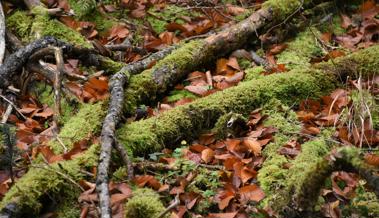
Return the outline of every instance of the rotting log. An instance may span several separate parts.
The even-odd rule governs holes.
[[[378,74],[379,68],[379,61],[376,57],[379,51],[379,46],[374,46],[344,57],[338,58],[330,62],[319,64],[312,68],[296,69],[286,73],[269,75],[260,79],[244,82],[239,85],[203,98],[189,104],[177,107],[158,116],[126,125],[119,129],[117,136],[120,140],[133,155],[145,155],[162,149],[165,145],[170,146],[175,146],[182,140],[190,139],[199,134],[202,130],[211,128],[218,118],[224,114],[231,112],[246,114],[273,98],[276,98],[283,101],[283,103],[292,104],[298,102],[302,99],[319,96],[334,88],[348,77],[353,78],[357,77],[357,71],[363,76]]]

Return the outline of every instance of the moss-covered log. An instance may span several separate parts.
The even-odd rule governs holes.
[[[312,68],[296,69],[286,73],[270,75],[260,79],[244,82],[237,86],[198,100],[189,104],[175,108],[156,117],[126,125],[118,130],[118,136],[121,141],[127,148],[131,152],[136,155],[142,155],[162,149],[166,145],[173,145],[184,139],[190,139],[205,129],[210,128],[217,120],[221,115],[231,112],[246,114],[273,98],[277,98],[285,103],[292,104],[302,99],[319,96],[336,87],[340,81],[347,76],[354,78],[358,72],[362,75],[372,75],[378,72],[379,61],[375,58],[379,51],[379,46],[375,46],[324,64],[320,64]]]
[[[160,61],[151,69],[147,70],[141,74],[131,78],[130,84],[125,94],[125,107],[127,112],[134,111],[139,104],[146,104],[146,102],[154,102],[162,94],[172,87],[190,72],[201,66],[210,62],[241,47],[249,41],[253,41],[256,37],[256,33],[263,29],[272,27],[275,24],[282,21],[295,12],[300,10],[301,6],[305,8],[318,1],[305,0],[307,1],[293,0],[269,0],[264,3],[261,9],[255,12],[249,17],[241,22],[203,40],[195,40],[183,45],[178,49],[161,61]]]

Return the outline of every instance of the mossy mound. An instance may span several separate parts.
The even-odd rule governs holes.
[[[165,210],[165,208],[159,198],[159,195],[154,191],[150,189],[146,188],[141,188],[143,189],[136,189],[133,193],[133,198],[129,199],[125,206],[125,218],[155,218],[159,216],[159,214]]]

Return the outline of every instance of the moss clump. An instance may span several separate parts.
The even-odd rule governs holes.
[[[168,98],[167,96],[167,101],[170,103],[175,102],[184,98],[197,99],[198,97],[192,93],[186,90],[175,90],[170,92]]]
[[[277,64],[285,64],[287,69],[302,68],[311,66],[310,60],[315,57],[319,57],[323,56],[323,51],[314,35],[314,33],[319,35],[320,33],[314,28],[311,32],[310,30],[303,32],[299,33],[295,39],[289,43],[287,48],[281,53],[277,55]]]
[[[284,168],[284,165],[289,163],[293,160],[288,160],[285,156],[281,155],[277,152],[279,148],[294,137],[293,134],[301,130],[301,125],[297,118],[296,114],[288,107],[283,105],[280,101],[274,99],[264,106],[264,112],[268,115],[268,119],[264,123],[265,126],[271,126],[277,128],[277,133],[275,134],[274,141],[266,146],[263,151],[263,155],[266,159],[262,167],[258,172],[258,179],[260,186],[265,192],[267,197],[260,203],[265,206],[271,202],[281,197],[278,191],[285,187],[288,170]]]
[[[262,73],[266,71],[265,70],[263,66],[259,66],[251,68],[245,70],[245,74],[244,81],[247,81],[261,78],[263,77]]]
[[[194,55],[201,54],[201,50],[203,49],[204,42],[196,40],[190,42],[183,45],[179,48],[174,51],[165,58],[157,63],[152,69],[146,70],[140,74],[131,77],[129,85],[125,92],[125,110],[129,113],[134,112],[140,103],[145,104],[148,102],[155,102],[157,95],[162,94],[166,91],[169,86],[173,86],[172,81],[169,83],[165,81],[161,82],[156,78],[156,74],[162,74],[163,72],[161,72],[164,68],[164,72],[166,72],[180,72],[176,74],[184,74],[192,69],[200,63],[194,62]],[[167,78],[170,80],[172,78]]]
[[[241,114],[231,112],[224,115],[220,116],[212,130],[213,133],[215,133],[216,137],[220,139],[223,139],[231,135],[231,136],[236,137],[245,129],[242,128],[246,127],[246,125],[247,119]]]
[[[33,21],[34,20],[30,18],[25,11],[16,10],[12,15],[8,16],[6,20],[7,26],[7,27],[15,33],[21,38],[23,42],[25,42],[29,41],[29,37],[30,31]]]
[[[129,199],[125,206],[125,218],[154,218],[158,217],[161,212],[165,210],[165,208],[159,198],[158,194],[152,190],[147,188],[141,188],[143,189],[138,189],[134,191],[133,192],[133,198]]]
[[[76,115],[72,116],[65,124],[58,135],[59,138],[68,149],[71,149],[74,143],[84,139],[88,139],[100,131],[102,122],[104,117],[105,117],[106,111],[104,107],[106,105],[105,102],[100,102],[93,104],[82,104]],[[49,146],[57,153],[61,153],[63,150],[62,145],[58,141],[54,140],[49,142]]]
[[[106,70],[106,72],[110,74],[114,74],[121,70],[125,65],[124,63],[120,62],[114,61],[111,59],[107,57],[102,57],[100,60],[100,64],[102,69]]]
[[[158,34],[163,33],[166,29],[166,25],[170,23],[175,22],[180,24],[184,24],[186,21],[181,18],[184,17],[194,17],[202,15],[198,13],[193,11],[184,9],[175,5],[167,5],[163,10],[159,9],[156,7],[149,9],[149,15],[147,18],[148,21],[151,25],[154,31]]]
[[[270,8],[273,12],[273,18],[277,21],[281,21],[283,20],[290,15],[300,8],[301,6],[304,7],[313,2],[311,1],[313,0],[304,0],[303,2],[299,0],[268,0],[263,3],[262,8]]]
[[[350,202],[350,203],[347,207],[342,210],[342,214],[346,216],[346,217],[350,214],[354,213],[359,215],[359,217],[378,217],[379,215],[379,202],[375,194],[375,193],[367,191],[365,187],[366,183],[366,181],[362,180],[360,180],[358,186],[355,191],[356,195]]]
[[[86,152],[75,158],[73,160],[65,161],[49,165],[39,165],[39,167],[32,166],[28,172],[21,178],[17,182],[6,194],[0,203],[0,209],[12,202],[16,202],[19,208],[25,213],[29,215],[29,212],[33,214],[38,213],[42,206],[40,201],[43,196],[48,193],[54,199],[61,199],[62,196],[77,196],[81,190],[77,188],[74,184],[69,181],[56,172],[60,172],[77,182],[84,179],[85,175],[80,171],[83,169],[89,168],[97,165],[99,146],[97,145],[92,145]]]
[[[73,10],[76,17],[80,18],[91,13],[95,10],[97,5],[96,0],[70,0],[68,1],[71,9]]]
[[[192,103],[177,107],[160,115],[160,116],[126,125],[118,130],[118,136],[121,142],[127,146],[129,150],[136,154],[147,154],[162,149],[164,144],[168,145],[172,145],[179,140],[185,139],[191,139],[203,129],[211,128],[220,116],[231,111],[237,113],[246,114],[274,98],[278,98],[285,104],[292,104],[306,98],[313,96],[319,96],[334,87],[330,80],[322,72],[316,71],[294,71],[286,74],[275,74],[264,77],[261,79],[240,83],[239,86],[233,87],[204,98],[199,99]]]

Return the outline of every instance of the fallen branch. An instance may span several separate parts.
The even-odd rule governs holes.
[[[104,120],[101,133],[101,150],[96,181],[96,187],[99,197],[99,204],[102,218],[111,217],[110,201],[108,184],[109,182],[108,173],[111,156],[112,146],[116,143],[115,130],[121,118],[123,106],[124,94],[124,86],[128,81],[130,75],[136,74],[147,68],[151,63],[160,59],[161,59],[171,52],[173,48],[169,48],[156,53],[145,59],[138,62],[127,65],[124,67],[117,73],[111,77],[109,87],[111,95],[107,114]]]
[[[165,112],[159,116],[125,125],[118,130],[118,137],[121,143],[125,145],[127,150],[136,155],[145,155],[150,153],[159,151],[166,146],[172,147],[180,143],[181,140],[190,140],[199,134],[202,130],[211,128],[220,116],[230,112],[245,114],[259,107],[274,98],[281,100],[285,103],[292,105],[300,100],[318,96],[335,88],[340,82],[344,82],[347,77],[353,78],[357,77],[356,72],[360,72],[363,77],[379,73],[379,61],[374,58],[379,52],[379,46],[374,46],[344,57],[338,58],[331,62],[319,64],[312,68],[297,69],[286,73],[269,75],[260,79],[244,82],[239,85],[200,99],[192,103],[177,107],[169,111]]]
[[[2,5],[0,2],[0,64],[2,64],[4,59],[5,51],[5,36],[6,28],[5,21],[5,17]]]

